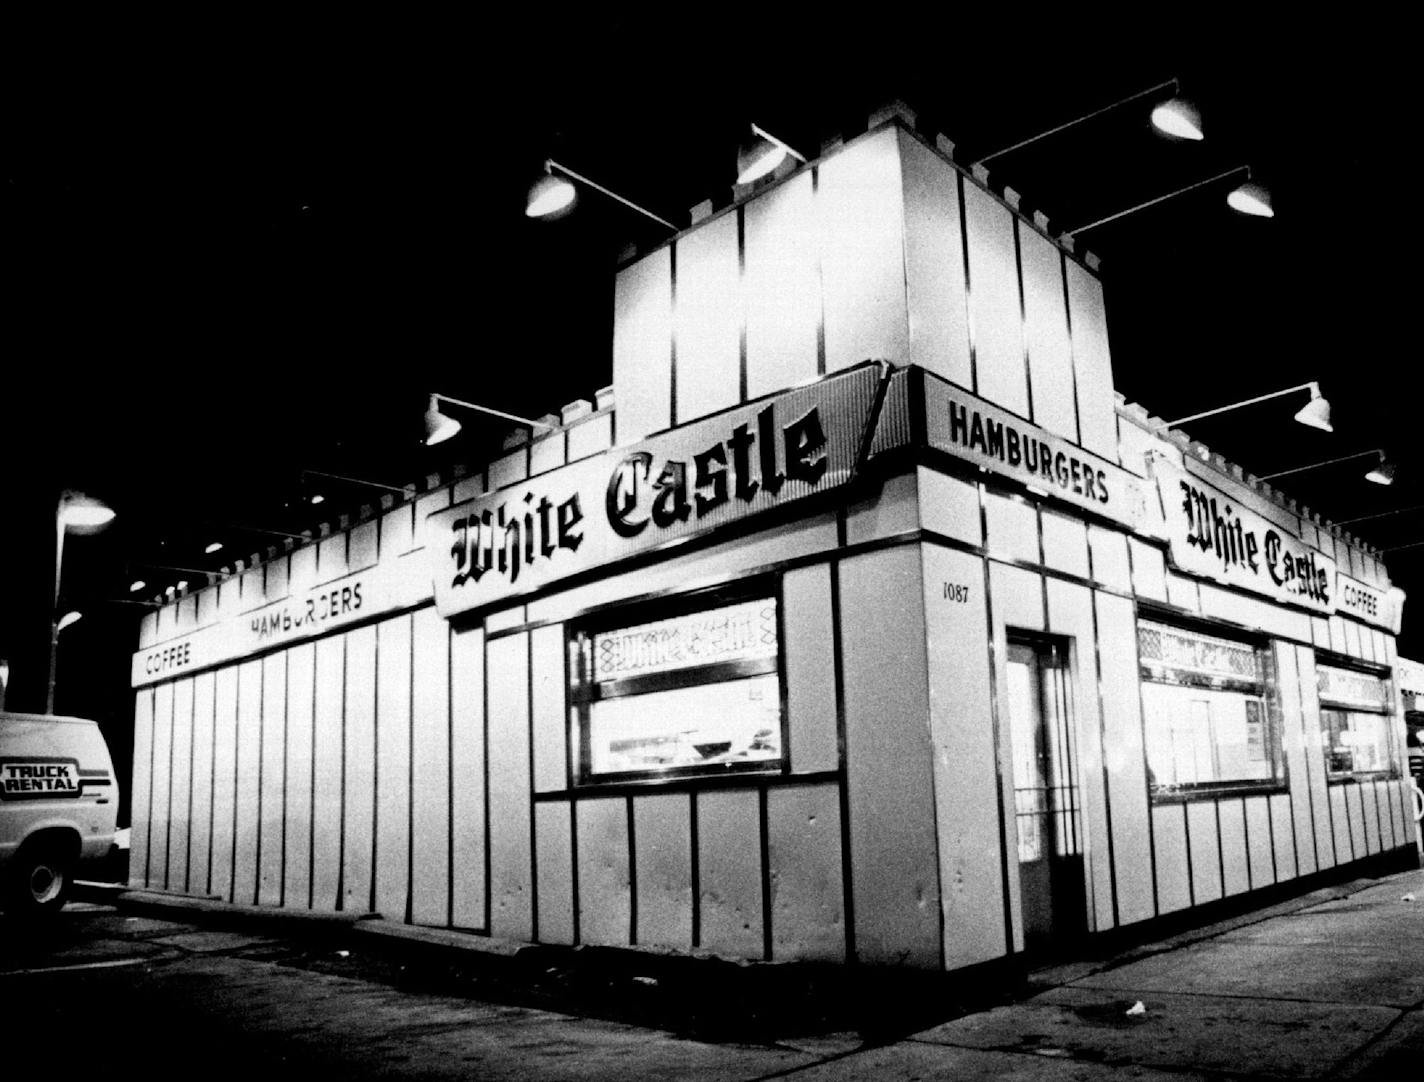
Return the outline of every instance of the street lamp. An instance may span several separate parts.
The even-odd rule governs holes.
[[[80,617],[76,613],[69,613],[61,617],[59,610],[64,542],[66,533],[89,534],[102,530],[115,516],[115,512],[103,502],[75,491],[68,490],[63,492],[56,506],[55,525],[56,530],[54,595],[51,616],[51,630],[46,707],[46,714],[54,713],[57,649],[60,631]]]

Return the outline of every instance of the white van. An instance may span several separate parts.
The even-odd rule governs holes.
[[[102,865],[114,844],[119,792],[108,748],[96,722],[72,717],[0,712],[0,904],[13,917],[56,912],[63,906],[74,878],[84,868]]]

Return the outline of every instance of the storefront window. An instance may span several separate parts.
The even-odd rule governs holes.
[[[579,629],[574,637],[578,671],[575,695],[581,726],[581,780],[588,782],[725,773],[740,770],[780,769],[783,757],[777,601],[766,595],[640,622]]]
[[[1139,621],[1138,632],[1149,784],[1154,797],[1186,796],[1199,792],[1280,786],[1284,778],[1279,717],[1273,706],[1273,679],[1269,652],[1263,647],[1156,622]]]
[[[1334,781],[1362,777],[1397,776],[1398,767],[1391,733],[1394,717],[1389,708],[1391,700],[1388,683],[1378,674],[1321,664],[1317,666],[1321,714],[1321,728],[1327,777]]]

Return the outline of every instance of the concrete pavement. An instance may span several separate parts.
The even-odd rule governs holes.
[[[409,1010],[433,1011],[431,1029],[461,1047],[463,1060],[478,1078],[716,1078],[730,1081],[781,1078],[818,1082],[850,1080],[1348,1078],[1416,1078],[1424,1061],[1424,899],[1424,870],[1324,889],[1263,911],[1134,948],[1110,959],[1066,964],[1032,974],[1030,995],[890,1039],[866,1041],[864,1032],[835,1031],[801,1037],[726,1034],[726,1041],[687,1039],[672,1032],[525,1008],[416,1004],[389,988],[373,998],[350,981],[333,983],[327,995],[360,997],[377,1033],[385,1016],[394,1030],[408,1033]],[[404,950],[488,953],[491,959],[514,958],[537,949],[349,917],[339,934]],[[385,1065],[391,1076],[401,1076],[400,1065],[450,1063],[442,1050],[401,1047]],[[130,891],[114,899],[122,907],[158,911],[171,900]],[[232,908],[184,901],[183,906],[232,914]],[[320,1018],[301,1016],[306,1032],[320,1032]],[[257,1011],[256,970],[249,1000]],[[281,1023],[281,1010],[263,1024]]]

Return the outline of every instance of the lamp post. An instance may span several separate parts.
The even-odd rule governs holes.
[[[58,500],[55,518],[56,543],[55,548],[55,576],[53,602],[51,614],[51,630],[46,707],[46,714],[54,713],[57,651],[60,630],[78,618],[73,612],[62,617],[59,611],[64,543],[66,533],[71,530],[80,534],[94,533],[102,529],[114,518],[115,512],[102,502],[74,491],[65,491]]]

